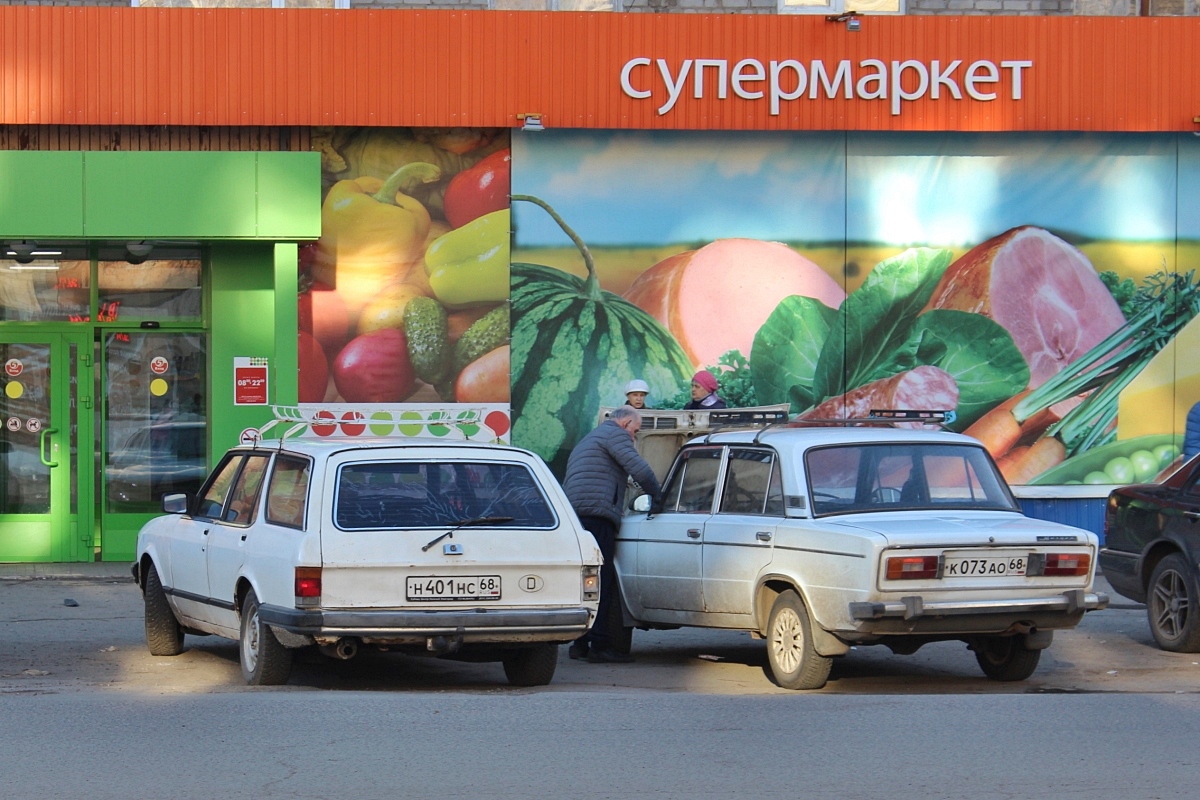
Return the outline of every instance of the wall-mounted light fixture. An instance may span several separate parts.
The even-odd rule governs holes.
[[[126,248],[127,256],[126,261],[131,264],[141,264],[146,260],[154,247],[150,243],[144,241],[138,242],[127,242]]]
[[[845,22],[847,31],[855,32],[861,30],[861,20],[858,11],[850,11],[841,14],[828,16],[825,19],[830,22]]]
[[[522,131],[541,131],[546,130],[543,121],[543,115],[534,113],[518,113],[516,116],[517,119],[522,121]]]

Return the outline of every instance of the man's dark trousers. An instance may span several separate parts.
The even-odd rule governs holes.
[[[616,577],[614,561],[617,525],[607,519],[595,516],[580,516],[580,520],[586,530],[592,533],[601,551],[603,559],[600,576],[600,595],[597,616],[594,624],[589,633],[577,640],[577,643],[585,643],[595,650],[603,650],[611,647],[606,622],[610,607],[616,593]]]

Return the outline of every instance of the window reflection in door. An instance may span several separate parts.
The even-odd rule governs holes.
[[[162,495],[181,492],[196,495],[207,473],[206,376],[205,337],[201,334],[141,333],[110,333],[104,342],[107,386],[105,413],[105,472],[107,509],[110,513],[158,511]]]
[[[3,384],[0,398],[0,513],[46,514],[50,512],[50,468],[43,463],[41,451],[42,431],[50,427],[51,390],[50,375],[51,346],[47,344],[0,344],[0,380]]]

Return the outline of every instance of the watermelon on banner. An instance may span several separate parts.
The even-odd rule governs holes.
[[[672,334],[640,308],[610,292],[600,290],[594,276],[585,281],[563,271],[533,264],[514,263],[511,267],[513,443],[540,454],[561,477],[571,448],[596,425],[600,406],[623,405],[625,383],[639,377],[650,385],[650,400],[673,397],[687,386],[693,369],[691,363]]]

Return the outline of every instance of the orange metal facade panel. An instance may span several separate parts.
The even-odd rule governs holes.
[[[375,10],[191,9],[7,6],[0,8],[0,124],[239,126],[317,125],[514,126],[517,113],[541,113],[548,127],[804,130],[1196,130],[1200,106],[1200,45],[1200,18],[1014,17],[866,17],[858,33],[818,16],[671,15]],[[791,59],[803,67],[808,88],[798,99],[782,99],[773,114],[770,99],[737,97],[731,71],[743,59],[756,59],[765,69]],[[843,58],[851,62],[856,84],[874,69],[861,62],[877,58],[888,72],[888,99],[867,99],[871,84],[850,99],[811,94],[815,59],[832,75]],[[966,68],[974,62],[1031,61],[1028,68],[999,68],[995,100],[952,99],[950,83],[933,81],[935,62],[943,69],[960,60],[951,82],[963,94]],[[621,90],[622,67],[636,57],[652,61],[633,70],[634,86],[652,91],[650,98],[631,97]],[[900,91],[922,95],[893,107],[895,65],[905,63]],[[797,68],[785,63],[778,87],[786,95],[796,87]],[[679,81],[677,103],[663,114],[668,81]],[[743,92],[767,91],[770,81],[742,81]],[[1022,76],[1022,98],[1011,96],[1016,72]],[[703,95],[695,98],[697,70],[702,71]],[[936,82],[941,99],[929,97]]]

